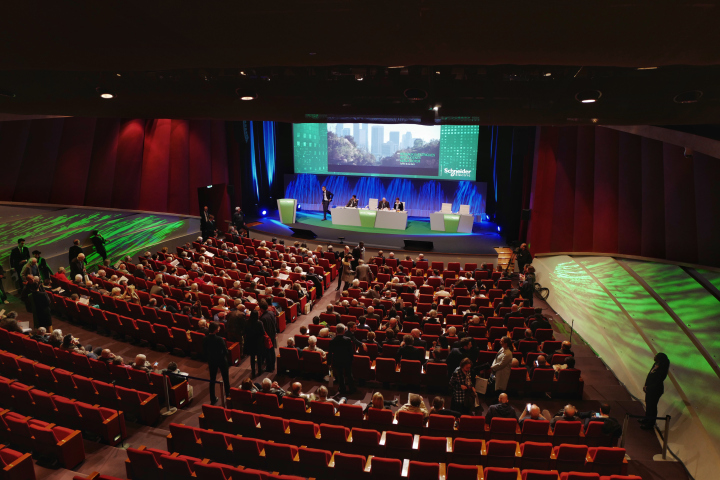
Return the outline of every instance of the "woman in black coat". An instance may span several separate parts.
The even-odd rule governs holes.
[[[36,284],[30,296],[31,301],[33,305],[33,312],[34,328],[44,327],[50,332],[52,325],[52,320],[50,306],[50,299],[44,288],[41,284]]]
[[[254,309],[251,313],[245,329],[245,353],[249,354],[250,360],[252,377],[256,377],[256,372],[262,371],[262,365],[263,359],[267,357],[265,343],[265,330],[262,322],[259,321],[259,312]],[[256,368],[256,359],[257,361],[257,371]]]
[[[662,353],[658,353],[654,358],[654,364],[647,376],[643,389],[645,393],[646,411],[645,418],[640,420],[643,429],[652,429],[655,425],[658,414],[658,405],[660,398],[664,392],[664,381],[669,373],[670,361],[666,354]]]

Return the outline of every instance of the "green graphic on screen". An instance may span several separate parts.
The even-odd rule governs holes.
[[[293,124],[294,161],[295,173],[326,174],[457,180],[475,180],[479,129],[477,125],[426,126],[411,124],[318,123]]]

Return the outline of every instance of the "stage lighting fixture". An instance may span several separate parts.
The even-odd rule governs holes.
[[[267,210],[262,210],[262,212],[261,212],[263,216],[267,215]]]
[[[302,209],[302,205],[300,204],[297,205],[297,210],[301,210]]]
[[[403,66],[391,66],[387,68],[394,69],[400,69],[405,67]]]
[[[363,75],[359,74],[357,74],[356,73],[355,78],[358,81],[362,81],[364,79]]]
[[[257,94],[255,92],[238,88],[236,91],[236,93],[240,99],[244,101],[248,101],[253,100],[257,98]]]
[[[543,75],[546,77],[548,77],[552,75],[552,73],[550,72],[545,72]]]
[[[574,96],[579,102],[584,103],[595,103],[602,95],[601,91],[595,90],[586,90],[588,91],[579,92]]]
[[[497,228],[498,232],[501,232],[501,228],[499,225]]]
[[[658,67],[654,66],[656,67],[638,67],[637,70],[654,70],[658,68]]]
[[[693,90],[695,91],[690,91],[678,94],[674,97],[673,102],[683,104],[696,103],[703,96],[703,92],[698,90]]]
[[[436,106],[432,109],[437,112],[439,109],[439,108],[440,107]]]
[[[115,97],[115,94],[109,90],[104,88],[98,87],[96,90],[100,97],[104,99],[111,99]]]

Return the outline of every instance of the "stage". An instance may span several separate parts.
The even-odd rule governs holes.
[[[497,231],[497,225],[490,222],[475,222],[471,233],[446,233],[431,231],[429,217],[409,217],[406,231],[399,230],[333,225],[329,216],[327,221],[322,221],[322,214],[318,212],[298,211],[296,217],[296,223],[287,225],[281,223],[276,210],[267,216],[245,220],[248,224],[259,223],[248,228],[249,232],[258,232],[268,235],[288,238],[294,236],[290,227],[310,230],[316,234],[318,238],[306,240],[309,245],[326,242],[339,243],[339,237],[344,237],[343,243],[354,244],[360,241],[364,241],[367,247],[404,250],[404,239],[433,242],[434,248],[431,252],[485,255],[496,255],[495,247],[504,246],[506,242]]]

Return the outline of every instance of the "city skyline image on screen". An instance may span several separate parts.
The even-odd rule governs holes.
[[[455,180],[475,180],[479,126],[428,126],[408,124],[328,123],[324,124],[293,124],[295,173],[331,173],[343,175],[364,175],[412,178],[429,178]]]

